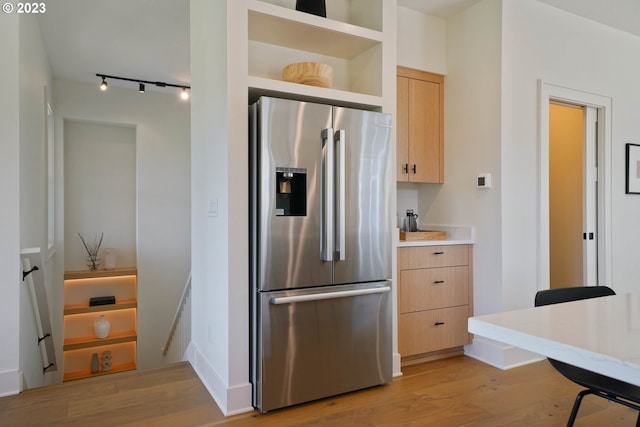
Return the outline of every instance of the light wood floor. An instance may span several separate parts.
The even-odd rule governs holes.
[[[91,427],[114,426],[228,427],[349,426],[441,426],[445,427],[554,426],[565,426],[578,387],[563,378],[545,361],[506,371],[499,370],[467,357],[458,357],[404,368],[403,375],[390,384],[277,411],[263,415],[253,412],[225,418],[215,404],[189,364],[184,363],[146,372],[117,374],[30,390],[19,395],[0,398],[0,426],[87,426]],[[583,402],[576,426],[635,426],[636,411],[588,395]]]

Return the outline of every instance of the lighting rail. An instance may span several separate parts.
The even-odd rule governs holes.
[[[139,92],[144,93],[145,91],[145,84],[154,85],[158,87],[173,87],[181,89],[181,98],[185,100],[189,99],[190,95],[189,94],[190,86],[185,85],[173,84],[164,82],[156,81],[150,81],[138,79],[101,74],[97,73],[96,76],[101,78],[102,80],[99,86],[101,91],[106,91],[108,87],[107,79],[118,80],[133,82],[138,83],[139,87]]]

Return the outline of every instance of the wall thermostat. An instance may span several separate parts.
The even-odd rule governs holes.
[[[491,186],[491,174],[482,174],[477,176],[477,188],[490,188]]]

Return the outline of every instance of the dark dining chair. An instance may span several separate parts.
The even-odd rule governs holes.
[[[628,383],[556,360],[549,358],[548,360],[554,368],[567,378],[587,389],[577,394],[567,425],[569,427],[573,426],[583,397],[589,394],[595,395],[640,411],[640,390],[639,386]],[[616,295],[611,288],[604,286],[580,286],[567,288],[558,288],[540,291],[535,295],[535,307],[540,306],[605,296]],[[640,427],[640,412],[636,422],[636,427]]]

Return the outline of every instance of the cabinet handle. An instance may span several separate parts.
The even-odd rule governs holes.
[[[434,255],[440,255],[444,254],[444,251],[438,251],[434,252]]]
[[[416,164],[414,164],[412,168],[413,173],[416,174]]]
[[[403,172],[408,174],[409,172],[409,165],[407,162],[404,166],[403,170],[405,171]]]
[[[446,324],[443,322],[438,321],[436,322],[435,322],[434,326],[440,326]]]
[[[444,284],[444,280],[437,280],[433,282],[435,283],[433,284]]]

